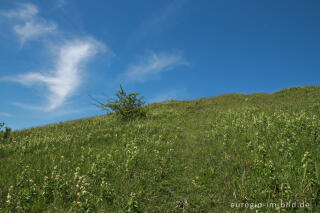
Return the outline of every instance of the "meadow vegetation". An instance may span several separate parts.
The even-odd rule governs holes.
[[[284,90],[271,94],[232,94],[190,101],[173,101],[151,104],[144,107],[147,113],[146,118],[124,121],[117,119],[117,115],[113,113],[105,115],[12,132],[9,140],[0,143],[0,212],[247,212],[304,211],[320,212],[320,87],[311,86]],[[239,207],[231,206],[238,203],[263,204],[283,202],[308,203],[310,206],[304,208],[288,206],[261,207],[255,206]]]
[[[128,121],[146,117],[146,113],[145,108],[142,107],[146,104],[143,100],[143,96],[139,98],[138,97],[139,93],[131,93],[127,94],[124,90],[122,86],[123,85],[120,85],[120,89],[116,94],[116,98],[114,99],[109,99],[105,104],[104,102],[93,99],[96,103],[97,106],[108,113],[110,113],[114,112],[121,119],[125,121]]]
[[[11,133],[11,128],[7,127],[4,122],[0,122],[0,143],[9,142]]]

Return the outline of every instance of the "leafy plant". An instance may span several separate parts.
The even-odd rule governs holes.
[[[142,97],[138,98],[139,93],[131,93],[127,94],[124,90],[122,86],[123,85],[120,85],[120,89],[116,94],[117,99],[112,99],[108,100],[106,104],[103,103],[98,101],[98,105],[101,109],[106,111],[109,112],[114,112],[119,115],[124,120],[133,120],[137,118],[142,118],[146,116],[146,112],[144,108],[143,107],[145,103],[142,99],[145,97]]]
[[[10,138],[11,132],[11,128],[7,127],[4,122],[0,122],[0,142],[4,142]]]
[[[4,127],[5,123],[4,122],[0,122],[0,130]]]

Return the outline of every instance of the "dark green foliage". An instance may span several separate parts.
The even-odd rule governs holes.
[[[2,143],[8,141],[10,137],[11,133],[11,128],[7,127],[4,122],[0,122],[0,142]]]
[[[3,126],[4,128],[5,123],[1,122],[0,123],[0,130],[2,130]]]
[[[144,98],[142,97],[138,98],[139,93],[131,93],[127,94],[124,90],[122,86],[123,85],[120,85],[120,89],[116,94],[117,99],[112,99],[108,100],[106,104],[99,102],[99,107],[108,112],[114,112],[118,114],[123,120],[133,120],[137,118],[142,118],[146,116],[146,113],[144,108],[143,107],[145,103],[142,99]]]

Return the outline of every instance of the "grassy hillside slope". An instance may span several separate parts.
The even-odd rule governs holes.
[[[320,87],[307,87],[286,89],[273,94],[256,94],[250,95],[234,94],[192,101],[173,101],[148,105],[147,119],[127,123],[118,121],[113,114],[12,132],[11,142],[0,144],[0,212],[236,212],[251,211],[274,212],[275,210],[320,212]],[[295,208],[285,202],[308,205],[310,208]]]

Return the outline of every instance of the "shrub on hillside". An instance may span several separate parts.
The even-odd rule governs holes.
[[[8,140],[10,137],[11,132],[11,128],[7,127],[4,122],[0,122],[0,142],[4,142]]]
[[[122,86],[123,85],[120,85],[120,89],[116,94],[117,99],[111,99],[107,101],[107,103],[98,102],[100,108],[108,112],[114,112],[120,116],[122,120],[133,120],[137,118],[141,118],[146,117],[146,112],[144,108],[143,107],[145,103],[142,99],[145,97],[142,97],[138,98],[139,93],[131,93],[127,94],[124,90]]]

